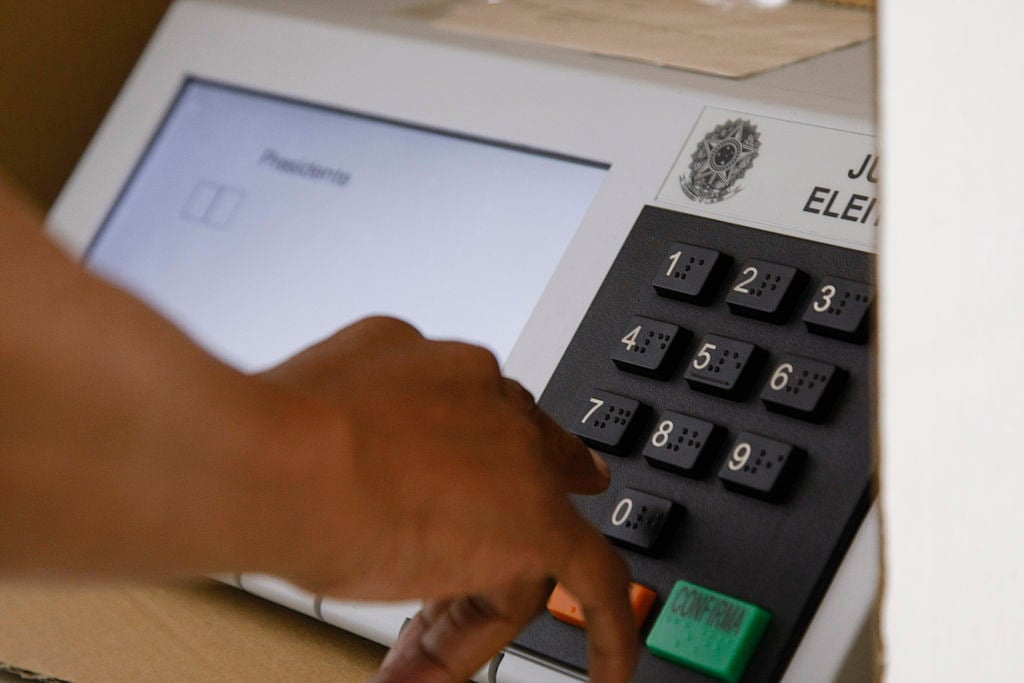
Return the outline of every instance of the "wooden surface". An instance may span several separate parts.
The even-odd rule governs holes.
[[[173,584],[51,585],[9,582],[0,583],[0,661],[78,683],[130,681],[137,683],[301,680],[306,681],[364,681],[370,679],[385,651],[382,646],[210,579]]]

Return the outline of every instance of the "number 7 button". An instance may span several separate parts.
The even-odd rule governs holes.
[[[585,403],[579,405],[569,429],[590,446],[610,453],[619,454],[629,447],[629,436],[634,432],[635,428],[646,409],[645,405],[636,400],[609,392],[594,389],[589,394]]]

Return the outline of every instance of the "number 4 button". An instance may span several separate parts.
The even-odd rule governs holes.
[[[672,324],[634,315],[627,324],[625,333],[618,342],[612,356],[614,363],[621,369],[657,378],[663,379],[671,372],[674,358],[678,355],[678,351],[689,339],[690,333]]]

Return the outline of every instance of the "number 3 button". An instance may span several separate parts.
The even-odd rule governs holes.
[[[874,290],[870,285],[837,278],[828,278],[821,282],[802,319],[810,332],[855,342],[865,342],[870,307],[874,297]]]

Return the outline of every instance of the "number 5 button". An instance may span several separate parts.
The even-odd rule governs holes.
[[[672,370],[672,362],[678,351],[688,340],[690,333],[672,324],[635,315],[627,323],[625,333],[618,342],[612,357],[615,364],[621,369],[661,379],[665,378]]]
[[[684,375],[684,379],[694,389],[733,398],[743,390],[758,351],[757,347],[749,343],[717,335],[709,334],[703,338]]]
[[[628,436],[633,432],[646,407],[637,400],[604,391],[594,390],[588,395],[586,403],[579,406],[577,415],[570,426],[570,430],[592,447],[612,453],[621,454],[629,445]]]
[[[826,410],[840,383],[842,371],[830,364],[793,355],[783,355],[774,369],[768,382],[759,396],[768,409],[808,420],[819,420]]]

